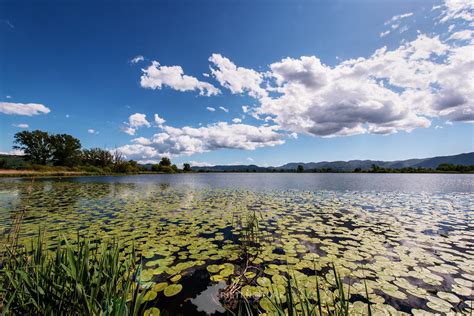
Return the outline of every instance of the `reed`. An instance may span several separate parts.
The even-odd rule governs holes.
[[[71,315],[138,315],[142,313],[143,292],[135,282],[137,272],[135,251],[124,259],[120,258],[120,247],[116,241],[94,244],[79,237],[76,242],[71,243],[66,239],[62,239],[56,247],[50,250],[46,247],[42,233],[30,245],[19,250],[8,248],[3,256],[0,268],[0,314],[5,315],[20,315],[25,314],[48,315],[58,314]]]

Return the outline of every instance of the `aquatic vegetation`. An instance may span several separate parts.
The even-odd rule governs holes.
[[[170,314],[192,310],[192,304],[188,299],[195,297],[210,285],[225,282],[242,301],[249,300],[251,310],[268,311],[270,304],[278,299],[287,307],[290,292],[294,300],[307,300],[312,304],[319,301],[333,305],[333,299],[339,300],[342,285],[348,308],[365,314],[370,301],[372,314],[409,313],[468,313],[472,311],[474,263],[474,226],[473,215],[474,195],[469,193],[447,193],[443,194],[384,192],[277,191],[261,192],[247,190],[181,189],[157,185],[81,183],[35,183],[29,194],[25,183],[0,184],[0,232],[3,236],[12,230],[16,213],[26,208],[19,235],[19,244],[29,244],[41,227],[46,240],[53,248],[62,234],[71,241],[77,233],[88,240],[107,242],[118,240],[123,248],[117,256],[124,261],[134,249],[140,267],[136,280],[142,288],[148,290],[146,308],[171,309]],[[320,289],[319,294],[314,290],[317,283]],[[186,302],[180,308],[176,302]],[[246,311],[246,306],[234,308]],[[333,273],[333,264],[339,277]],[[288,282],[294,290],[288,291]]]
[[[119,256],[120,249],[117,243],[109,243],[96,246],[84,240],[80,239],[72,243],[65,239],[60,240],[62,244],[50,250],[40,235],[30,247],[15,251],[9,247],[1,262],[0,277],[0,312],[6,315],[13,314],[76,314],[99,315],[105,314],[126,315],[140,315],[143,301],[149,300],[150,291],[143,296],[144,291],[139,288],[133,280],[136,275],[134,251],[122,261]]]

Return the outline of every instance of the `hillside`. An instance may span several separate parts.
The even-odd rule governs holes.
[[[441,156],[419,159],[413,159],[394,161],[366,160],[334,161],[310,162],[309,163],[297,162],[288,163],[279,167],[261,167],[254,165],[220,165],[205,167],[193,167],[193,170],[199,171],[230,172],[240,172],[256,171],[260,172],[265,171],[270,171],[274,169],[281,170],[295,170],[300,165],[304,166],[304,170],[321,169],[330,169],[336,171],[352,171],[357,168],[364,170],[370,170],[374,164],[382,168],[386,168],[397,169],[410,167],[415,168],[434,168],[443,163],[468,166],[474,165],[474,152],[448,156]]]

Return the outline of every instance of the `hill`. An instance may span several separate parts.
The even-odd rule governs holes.
[[[418,159],[411,159],[395,161],[365,160],[335,161],[309,162],[310,163],[296,162],[288,163],[279,167],[260,167],[256,165],[220,165],[205,167],[193,167],[193,170],[198,171],[229,172],[251,172],[255,170],[257,172],[266,172],[274,170],[287,171],[297,169],[298,165],[302,165],[305,170],[311,170],[318,169],[323,170],[346,171],[352,171],[357,168],[364,170],[370,170],[373,165],[383,168],[397,169],[404,168],[430,168],[434,169],[443,163],[457,165],[470,166],[474,165],[474,152],[448,156],[441,156]]]

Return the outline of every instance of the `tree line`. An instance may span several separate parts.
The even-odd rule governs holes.
[[[147,167],[140,165],[137,161],[131,160],[126,160],[123,155],[119,150],[111,151],[106,149],[98,148],[83,149],[80,140],[68,134],[51,134],[47,132],[38,130],[26,131],[19,132],[14,135],[14,144],[13,148],[23,151],[24,154],[23,159],[34,166],[50,166],[75,168],[78,167],[90,172],[109,173],[135,173],[148,171]],[[182,171],[168,158],[164,156],[159,163],[151,166],[151,170],[157,172],[173,173]],[[191,171],[191,166],[188,164],[184,164],[183,171]],[[0,161],[0,167],[6,167],[5,161]]]

